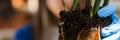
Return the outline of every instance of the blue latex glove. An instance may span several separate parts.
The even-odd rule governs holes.
[[[108,5],[104,7],[98,11],[98,15],[101,17],[110,17],[112,21],[113,22],[109,25],[101,29],[101,36],[103,37],[102,40],[120,40],[120,20],[116,14],[115,11],[116,11],[116,7],[112,5]]]
[[[33,33],[31,32],[33,32],[32,28],[33,24],[32,23],[28,23],[22,26],[22,27],[18,29],[16,33],[15,32],[14,40],[33,40]]]

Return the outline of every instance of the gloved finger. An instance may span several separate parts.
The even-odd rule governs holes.
[[[116,13],[113,13],[110,17],[112,21],[112,24],[120,23],[120,21],[118,20],[120,20],[118,16],[117,17]]]
[[[114,34],[118,31],[120,31],[120,23],[116,24],[110,24],[110,25],[105,27],[101,29],[101,33],[102,37],[106,37],[110,36]]]
[[[104,40],[120,40],[120,31],[119,31],[115,34],[112,34],[114,35],[101,39]]]
[[[98,11],[98,16],[101,17],[107,17],[111,15],[111,14],[115,12],[116,8],[114,5],[108,5],[102,8]]]

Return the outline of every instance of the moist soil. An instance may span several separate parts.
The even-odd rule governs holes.
[[[109,25],[109,24],[111,21],[109,17],[104,18],[97,16],[99,15],[95,15],[92,17],[91,18],[88,12],[89,11],[85,9],[81,10],[77,9],[79,10],[71,11],[61,11],[60,13],[60,17],[61,17],[59,21],[59,26],[58,24],[59,28],[59,40],[99,40],[100,36],[99,37],[100,33],[99,29],[100,30],[99,28],[103,28],[105,26]]]

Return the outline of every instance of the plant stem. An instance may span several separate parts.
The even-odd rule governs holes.
[[[95,16],[96,14],[99,9],[99,5],[100,7],[101,0],[95,0],[94,7],[93,8],[93,12]]]
[[[86,8],[91,7],[92,7],[91,4],[91,0],[86,0]]]
[[[79,0],[74,0],[71,8],[71,11],[74,11],[76,8],[78,1]]]
[[[90,9],[89,10],[90,17],[94,16],[93,15],[92,5],[91,0],[86,0],[86,8]]]
[[[104,0],[103,7],[109,4],[109,0]]]
[[[64,11],[67,11],[67,8],[64,2],[64,0],[62,0],[63,8],[64,6]]]

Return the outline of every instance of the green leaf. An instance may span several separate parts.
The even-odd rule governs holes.
[[[103,7],[109,4],[109,0],[104,0]]]
[[[64,6],[64,11],[67,11],[67,8],[64,2],[64,0],[62,0],[63,8]]]
[[[100,6],[101,0],[95,0],[94,7],[93,8],[93,12],[95,16],[97,12],[98,11]]]
[[[78,0],[74,0],[71,8],[71,11],[74,11],[75,10],[78,3]]]
[[[94,16],[93,15],[92,3],[91,2],[93,1],[89,0],[86,0],[86,7],[89,11],[90,17]]]

